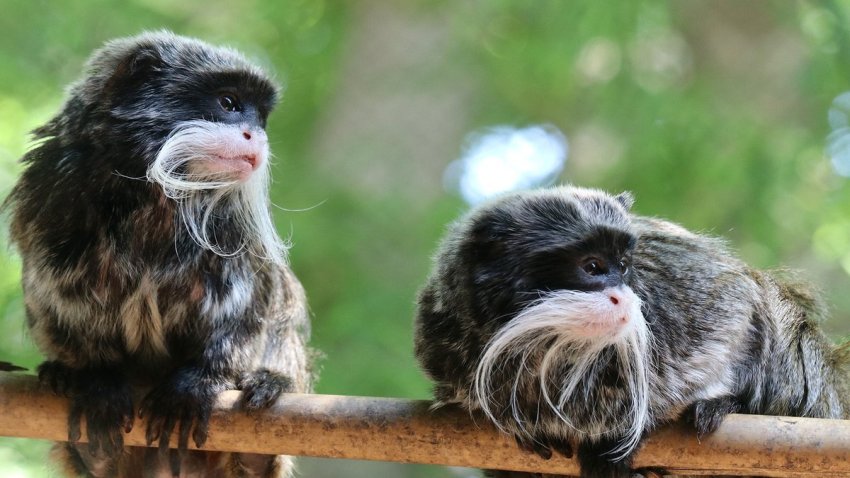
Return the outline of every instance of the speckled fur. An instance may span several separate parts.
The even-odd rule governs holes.
[[[419,296],[415,338],[416,354],[427,375],[435,382],[435,398],[442,403],[458,403],[473,411],[482,408],[471,392],[475,369],[485,347],[498,330],[544,292],[537,281],[537,264],[559,260],[555,252],[603,229],[636,236],[629,284],[642,302],[642,311],[650,333],[647,373],[649,396],[645,433],[683,416],[694,422],[698,433],[710,433],[729,412],[833,418],[848,418],[847,346],[835,348],[817,326],[824,312],[810,289],[785,277],[752,269],[733,256],[722,240],[693,233],[666,221],[630,214],[630,202],[600,192],[570,186],[510,195],[477,208],[451,226],[435,258],[434,271]],[[507,361],[489,379],[504,384],[490,400],[503,406],[496,424],[516,436],[520,444],[545,456],[559,450],[568,455],[577,449],[584,477],[629,477],[630,456],[618,461],[609,454],[623,439],[614,426],[631,398],[621,381],[606,379],[613,371],[612,359],[602,361],[586,378],[584,399],[569,401],[559,411],[580,425],[577,430],[568,426],[544,405],[533,353],[520,373],[515,362]],[[518,424],[508,396],[515,379],[519,393],[522,422]],[[532,442],[522,436],[526,429],[533,429]],[[571,363],[560,363],[567,373]]]
[[[310,392],[312,379],[306,342],[310,335],[304,290],[287,266],[245,252],[224,257],[199,246],[186,231],[175,202],[164,195],[161,187],[145,180],[145,171],[173,128],[182,121],[218,118],[198,114],[197,104],[222,84],[236,89],[256,104],[262,127],[277,97],[277,88],[264,73],[235,51],[161,31],[109,42],[89,60],[85,77],[70,87],[66,105],[54,119],[34,132],[38,143],[23,159],[26,168],[5,206],[11,210],[11,236],[23,259],[23,285],[28,325],[35,342],[49,360],[39,369],[43,378],[89,413],[89,429],[98,428],[101,448],[61,444],[54,451],[69,474],[98,477],[172,476],[165,453],[136,449],[121,450],[120,425],[132,425],[132,403],[128,385],[153,390],[142,402],[147,418],[161,428],[167,419],[186,420],[196,440],[203,443],[203,429],[214,395],[224,389],[246,388],[246,407],[264,407],[282,391]],[[218,453],[182,452],[182,476],[265,477],[289,476],[291,458]],[[242,211],[226,205],[218,211],[211,228],[225,250],[238,250],[245,240],[233,220]],[[114,398],[86,409],[85,401],[97,397],[98,387],[105,387]],[[168,436],[167,430],[148,429],[152,442]],[[105,413],[104,423],[97,423],[98,413]]]

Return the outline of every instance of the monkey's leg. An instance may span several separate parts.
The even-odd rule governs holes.
[[[282,393],[294,392],[307,393],[311,391],[311,379],[307,358],[306,335],[301,333],[292,325],[300,318],[296,316],[291,320],[287,320],[272,324],[266,334],[262,349],[263,353],[258,356],[257,369],[244,373],[239,382],[239,387],[243,393],[242,405],[248,412],[255,412],[272,406]],[[229,458],[232,468],[240,470],[242,474],[234,476],[254,476],[266,478],[292,477],[293,469],[293,457],[242,453],[233,453]]]
[[[133,425],[133,403],[131,390],[121,370],[105,367],[91,367],[80,369],[74,369],[65,365],[58,361],[47,361],[38,366],[38,374],[41,382],[51,387],[55,393],[66,395],[70,398],[70,406],[68,422],[69,441],[73,444],[79,441],[81,434],[81,420],[85,418],[88,443],[88,453],[97,458],[119,457],[123,450],[123,433],[129,432]]]

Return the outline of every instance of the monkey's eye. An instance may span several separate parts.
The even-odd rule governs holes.
[[[619,262],[620,269],[622,274],[626,274],[629,270],[629,260],[626,258],[622,258]]]
[[[608,271],[606,271],[605,263],[600,259],[592,257],[583,261],[581,268],[587,273],[595,276],[604,274]]]
[[[219,103],[224,110],[228,112],[236,112],[241,111],[241,107],[239,103],[237,98],[233,95],[228,94],[224,94],[219,97]]]

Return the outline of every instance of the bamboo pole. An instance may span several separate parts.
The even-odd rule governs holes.
[[[282,397],[274,407],[260,414],[248,415],[238,410],[239,392],[223,393],[210,422],[210,435],[204,449],[213,450],[433,464],[574,475],[579,471],[574,460],[556,456],[549,460],[518,450],[513,441],[480,419],[471,419],[468,413],[452,407],[429,411],[430,402],[384,398],[289,394]],[[850,477],[850,421],[740,415],[729,417],[713,435],[698,441],[693,430],[682,424],[664,428],[647,439],[634,462],[636,467],[662,468],[676,474],[749,475],[781,477]],[[0,436],[25,437],[61,441],[66,439],[67,402],[40,387],[33,376],[0,373]],[[124,440],[130,446],[144,446],[144,423],[138,422]]]

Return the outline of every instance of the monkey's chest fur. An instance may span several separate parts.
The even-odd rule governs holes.
[[[23,282],[28,323],[35,341],[48,357],[76,367],[121,363],[129,367],[130,375],[142,380],[167,374],[170,369],[196,359],[221,331],[236,340],[244,339],[244,348],[237,348],[244,357],[236,357],[235,363],[249,361],[254,352],[251,338],[260,333],[275,290],[276,278],[269,268],[247,254],[223,257],[201,249],[182,233],[173,210],[161,206],[141,207],[128,214],[111,230],[107,227],[95,228],[74,247],[60,256],[51,242],[53,235],[33,221],[22,226],[26,240],[20,241],[24,261]]]

